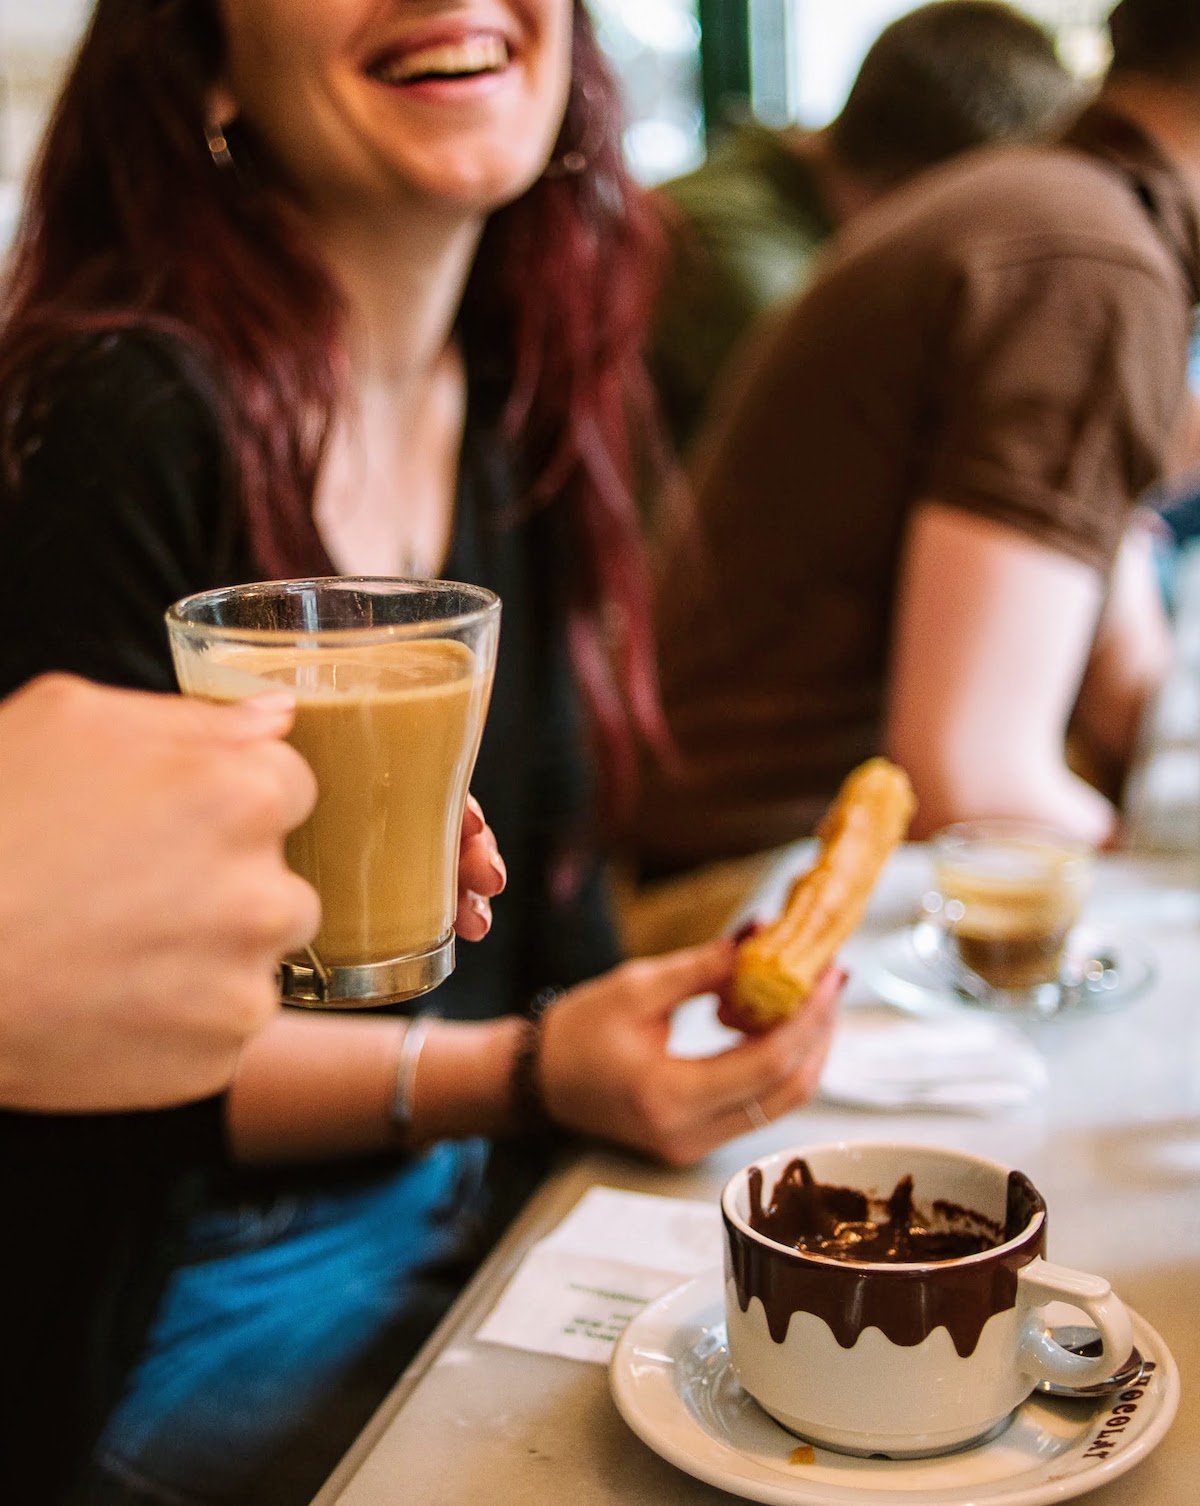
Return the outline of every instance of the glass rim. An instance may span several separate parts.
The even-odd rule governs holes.
[[[938,857],[960,855],[970,844],[1024,840],[1040,847],[1052,848],[1070,861],[1091,859],[1095,854],[1095,846],[1047,823],[1017,818],[994,817],[973,819],[954,823],[933,833],[928,840]]]
[[[248,582],[192,593],[174,602],[164,613],[168,631],[179,631],[198,638],[258,646],[281,642],[330,643],[417,639],[453,633],[500,615],[501,598],[487,587],[451,580],[402,577],[338,575]],[[476,598],[479,605],[442,617],[405,623],[378,623],[348,626],[278,628],[244,627],[201,621],[186,614],[200,605],[218,603],[240,597],[287,598],[320,588],[336,591],[356,588],[381,597],[458,594]]]

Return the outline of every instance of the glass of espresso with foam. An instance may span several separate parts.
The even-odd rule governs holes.
[[[936,895],[930,897],[961,961],[995,989],[1022,990],[1058,980],[1068,934],[1078,921],[1091,887],[1092,855],[1088,848],[1053,830],[1028,823],[999,819],[958,824],[945,829],[933,838]]]
[[[317,806],[287,841],[288,864],[316,887],[322,903],[322,925],[312,945],[281,967],[281,993],[289,1003],[326,1007],[365,1007],[417,996],[436,986],[453,970],[458,855],[465,802],[490,696],[500,622],[500,599],[482,588],[450,582],[345,577],[242,585],[188,597],[173,606],[166,616],[177,676],[183,692],[211,700],[230,700],[281,688],[294,694],[297,712],[289,740],[310,764],[318,785]]]

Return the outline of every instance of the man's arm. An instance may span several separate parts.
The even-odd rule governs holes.
[[[1105,585],[1095,570],[1004,525],[931,501],[917,507],[911,522],[897,585],[884,749],[911,774],[919,803],[912,834],[921,837],[952,821],[993,815],[1043,821],[1094,844],[1109,841],[1116,827],[1113,805],[1067,768],[1065,734],[1084,676],[1101,609]]]
[[[1072,746],[1096,785],[1116,799],[1134,753],[1149,699],[1160,687],[1170,667],[1172,648],[1170,630],[1155,569],[1153,514],[1137,514],[1119,552],[1071,724]]]

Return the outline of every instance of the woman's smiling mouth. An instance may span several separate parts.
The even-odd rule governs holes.
[[[500,72],[508,66],[510,59],[508,44],[500,35],[490,33],[420,47],[411,51],[389,54],[373,63],[368,70],[371,76],[380,82],[391,85],[408,84],[433,80],[469,78]]]

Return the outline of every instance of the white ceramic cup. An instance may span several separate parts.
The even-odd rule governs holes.
[[[1044,1258],[1047,1206],[1024,1174],[974,1155],[938,1147],[869,1143],[836,1143],[781,1150],[743,1168],[727,1184],[720,1200],[725,1228],[725,1300],[730,1358],[743,1388],[777,1421],[807,1440],[848,1453],[913,1459],[967,1447],[999,1431],[1041,1378],[1070,1386],[1093,1385],[1118,1369],[1134,1346],[1129,1316],[1105,1278],[1049,1264]],[[875,1218],[885,1217],[887,1200],[904,1176],[913,1178],[913,1203],[939,1229],[981,1229],[997,1243],[978,1253],[946,1260],[907,1263],[857,1262],[803,1253],[751,1227],[754,1172],[761,1174],[761,1205],[768,1206],[781,1174],[796,1159],[804,1159],[819,1184],[866,1192]],[[1102,1353],[1086,1358],[1063,1349],[1049,1337],[1042,1309],[1053,1301],[1079,1308],[1103,1338]]]

